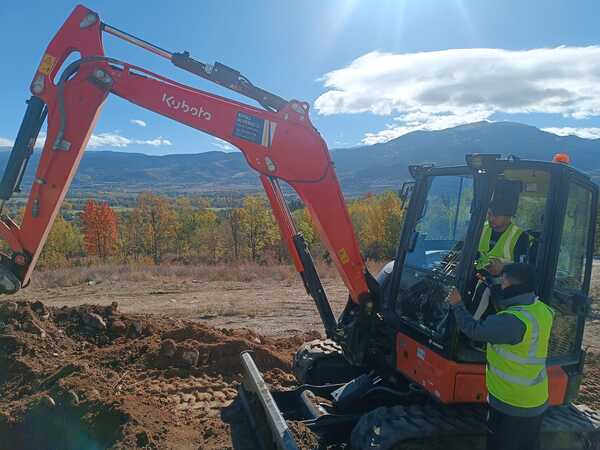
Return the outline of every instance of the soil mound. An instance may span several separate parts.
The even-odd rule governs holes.
[[[232,440],[237,440],[236,448],[244,448],[244,442],[252,443],[251,431],[245,429],[234,401],[241,378],[240,351],[251,350],[268,381],[278,386],[292,386],[296,381],[290,372],[291,356],[299,344],[319,337],[317,331],[281,339],[264,337],[248,329],[226,330],[181,320],[120,313],[116,302],[109,306],[87,305],[57,308],[47,307],[40,302],[21,302],[0,302],[0,446],[0,450],[60,448],[65,449],[143,448],[154,449],[216,449],[233,448]],[[228,412],[236,420],[224,422],[221,417]]]

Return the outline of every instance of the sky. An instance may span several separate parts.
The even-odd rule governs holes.
[[[173,52],[187,50],[198,60],[209,63],[217,61],[237,69],[256,85],[286,98],[307,101],[311,106],[311,119],[332,149],[384,142],[418,129],[434,130],[482,120],[495,121],[508,120],[530,124],[557,134],[574,134],[588,138],[600,138],[600,27],[596,26],[600,11],[600,1],[520,0],[224,0],[186,1],[88,0],[85,5],[99,13],[101,20]],[[76,4],[65,0],[43,1],[0,2],[0,49],[2,56],[0,115],[0,146],[13,144],[29,95],[29,85],[46,46]],[[161,154],[235,150],[231,145],[141,108],[115,96],[109,96],[87,149]],[[129,62],[200,89],[253,104],[253,100],[245,99],[174,67],[170,62],[107,35],[103,35],[106,55]]]

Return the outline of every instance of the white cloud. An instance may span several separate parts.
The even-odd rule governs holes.
[[[12,147],[13,145],[13,141],[9,139],[1,137],[0,138],[0,147]]]
[[[159,146],[171,146],[173,145],[171,141],[162,137],[162,135],[154,139],[144,140],[133,140],[132,142],[136,144],[144,145]]]
[[[495,49],[457,49],[429,52],[402,54],[371,52],[356,59],[348,66],[325,74],[322,80],[328,90],[315,100],[315,108],[324,115],[344,113],[370,113],[380,115],[400,114],[396,124],[389,124],[385,130],[365,135],[364,142],[382,142],[416,129],[440,129],[444,123],[451,126],[490,118],[495,112],[514,113],[550,113],[579,119],[600,115],[600,46],[546,48],[518,51]]]
[[[227,152],[239,150],[237,148],[226,141],[223,140],[219,138],[215,138],[213,142],[212,141],[212,145],[218,148],[223,151]]]
[[[134,142],[130,139],[115,133],[106,132],[96,135],[92,135],[88,143],[88,147],[96,148],[99,147],[118,147],[116,148],[126,147]]]
[[[583,128],[567,127],[550,127],[546,128],[542,128],[542,130],[547,132],[561,136],[567,136],[572,135],[587,139],[596,139],[600,138],[600,128],[596,127]]]
[[[148,124],[144,121],[139,119],[132,119],[131,118],[130,123],[137,125],[141,127],[146,127],[147,125]]]
[[[484,111],[466,111],[462,114],[456,114],[452,113],[444,114],[428,114],[420,112],[409,113],[397,117],[393,120],[401,125],[387,124],[386,129],[371,133],[366,133],[362,141],[363,144],[371,145],[378,143],[386,142],[413,131],[422,130],[440,130],[456,126],[461,124],[477,122],[486,120],[490,116]]]
[[[124,148],[130,145],[148,145],[157,147],[158,146],[173,146],[171,141],[160,136],[156,138],[147,140],[137,139],[132,139],[121,135],[115,132],[105,132],[107,133],[92,134],[88,143],[88,148],[99,148],[103,147]],[[46,133],[42,131],[38,136],[35,146],[37,148],[42,148],[45,142],[46,137]]]
[[[116,133],[106,132],[108,133],[101,133],[97,135],[92,135],[87,146],[94,148],[101,147],[115,147],[119,148],[126,147],[132,144],[156,146],[171,146],[173,142],[160,136],[154,139],[147,140],[131,139]]]

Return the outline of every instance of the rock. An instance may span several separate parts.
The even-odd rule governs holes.
[[[115,301],[113,301],[110,306],[105,307],[105,315],[107,316],[111,316],[117,313],[118,309],[118,303]]]
[[[129,334],[135,337],[138,337],[142,335],[143,329],[143,325],[142,321],[138,320],[133,320],[130,324],[129,330]]]
[[[13,302],[7,302],[4,304],[4,308],[7,312],[11,314],[15,314],[17,312],[18,308],[18,307],[17,303]]]
[[[41,390],[47,389],[54,385],[57,381],[70,375],[73,373],[84,371],[86,370],[86,366],[78,364],[71,363],[64,366],[40,382],[38,389]]]
[[[139,448],[142,448],[147,446],[150,444],[151,440],[147,432],[145,431],[141,431],[136,434],[136,443]]]
[[[12,353],[17,351],[23,344],[18,340],[16,336],[11,335],[7,334],[0,334],[0,352]]]
[[[69,390],[66,395],[68,402],[72,405],[78,405],[79,401],[79,397],[75,391],[73,390]]]
[[[40,405],[41,405],[47,408],[54,408],[56,405],[56,403],[53,398],[48,395],[43,395],[40,399]]]
[[[39,301],[37,301],[31,304],[31,308],[36,314],[41,315],[45,315],[47,312],[45,305],[41,302]]]
[[[110,332],[117,336],[126,336],[127,332],[127,326],[123,321],[119,320],[113,320],[110,325]]]
[[[99,315],[95,313],[85,313],[82,315],[82,319],[85,324],[91,328],[100,331],[105,330],[107,327],[106,323],[103,318]]]
[[[189,347],[178,346],[176,351],[175,358],[178,364],[184,367],[192,367],[196,366],[199,358],[199,353],[196,349]]]
[[[166,339],[161,342],[160,352],[159,350],[159,352],[161,356],[165,357],[170,358],[174,356],[176,351],[176,344],[174,340],[172,339]]]
[[[155,334],[156,331],[154,326],[152,324],[148,323],[144,325],[143,332],[143,336],[150,336],[154,334]]]

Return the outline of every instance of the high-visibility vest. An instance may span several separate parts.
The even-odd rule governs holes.
[[[526,326],[526,331],[521,342],[513,345],[507,344],[487,344],[486,357],[487,361],[486,372],[486,384],[489,393],[499,400],[514,407],[531,408],[543,406],[549,399],[546,363],[554,313],[552,309],[536,298],[533,304],[509,307],[497,314],[511,314],[521,320]]]
[[[492,232],[490,225],[486,222],[484,226],[478,249],[480,256],[476,262],[476,269],[481,270],[490,263],[490,259],[495,258],[499,259],[504,263],[510,263],[514,261],[514,252],[517,241],[524,231],[512,222],[501,235],[493,248],[489,249]]]

